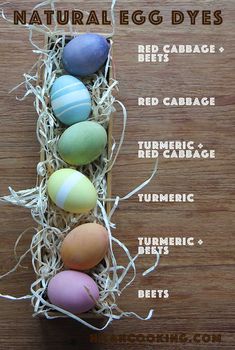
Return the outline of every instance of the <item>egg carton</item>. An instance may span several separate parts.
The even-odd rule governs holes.
[[[106,128],[107,129],[108,141],[105,152],[108,159],[111,159],[113,151],[113,139],[112,135],[113,125],[113,120],[112,115],[110,115],[108,124]],[[71,218],[71,215],[58,208],[48,199],[46,213],[45,211],[45,216],[49,218],[52,210],[53,213],[60,213],[63,219],[67,216],[73,221],[74,218]],[[37,253],[38,257],[36,265],[36,270],[43,274],[44,267],[42,263],[46,248],[45,247],[41,248],[39,244]],[[111,198],[111,185],[112,179],[111,170],[105,175],[106,189],[106,194],[107,198]],[[39,63],[38,68],[38,74],[39,78],[37,84],[43,87],[45,74],[45,67]],[[42,147],[40,151],[40,164],[46,164],[49,156],[53,156]],[[81,315],[82,319],[91,319],[102,318],[99,314],[94,313],[92,310]],[[65,128],[56,121],[56,131],[55,129],[56,139],[51,141],[57,143],[59,137]],[[63,45],[68,43],[73,37],[68,34],[64,34],[64,40],[58,43],[58,50],[61,50]],[[113,79],[114,73],[113,63],[108,67],[107,82],[110,84]],[[80,216],[74,222],[74,227],[80,224],[85,223],[90,218]],[[39,294],[42,289],[46,290],[47,284],[43,283],[37,283],[35,289]],[[47,318],[56,318],[64,315],[58,311],[51,311]],[[47,36],[45,38],[45,48],[50,48],[55,42],[51,43],[51,38]],[[109,201],[105,203],[105,209],[108,216],[113,204]],[[48,177],[53,173],[54,169],[48,163],[46,167],[47,177]],[[44,95],[47,108],[51,110],[50,98],[49,95]],[[45,179],[45,175],[39,175],[38,182],[40,185]],[[51,73],[53,74],[54,69],[58,71],[57,63],[53,65]],[[59,254],[60,243],[56,249],[56,254]],[[36,303],[36,307],[40,309],[39,301],[37,299]],[[44,312],[36,314],[43,317],[45,317]],[[38,231],[39,231],[43,228],[39,226]],[[76,170],[83,171],[79,168],[76,168]],[[57,34],[57,39],[61,36]],[[111,37],[106,39],[110,41]],[[94,209],[96,213],[98,208]],[[112,49],[110,53],[112,57]],[[108,88],[104,86],[103,89]],[[62,224],[63,226],[63,220],[61,220]],[[69,227],[71,230],[73,227]],[[66,233],[68,230],[68,226],[67,228]],[[55,41],[57,40],[55,36]],[[86,85],[86,78],[85,83]]]

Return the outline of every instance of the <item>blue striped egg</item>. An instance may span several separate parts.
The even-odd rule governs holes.
[[[51,103],[53,111],[55,115],[63,124],[68,125],[72,125],[78,122],[85,121],[89,116],[91,112],[91,98],[88,90],[84,84],[78,79],[72,76],[68,75],[63,75],[55,80],[50,93],[51,99]]]

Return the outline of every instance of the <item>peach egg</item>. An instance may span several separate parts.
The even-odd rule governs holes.
[[[109,242],[108,236],[108,232],[102,225],[95,223],[87,223],[82,225],[78,226],[69,233],[64,240],[61,247],[61,255],[64,265],[68,268],[76,270],[87,270],[92,268],[98,264],[104,257],[107,251]]]

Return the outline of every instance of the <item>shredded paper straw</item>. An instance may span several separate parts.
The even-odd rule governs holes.
[[[26,91],[23,97],[18,99],[22,101],[29,95],[34,95],[34,105],[38,116],[36,134],[41,147],[42,157],[37,166],[38,179],[35,188],[23,190],[16,192],[9,186],[10,194],[0,198],[1,202],[14,204],[30,210],[37,227],[32,237],[31,245],[25,253],[17,259],[17,265],[1,277],[2,278],[17,269],[26,255],[30,252],[32,256],[32,265],[36,275],[36,279],[32,284],[30,290],[31,294],[18,298],[8,295],[0,295],[2,297],[12,300],[21,300],[30,299],[34,308],[34,315],[43,315],[49,319],[64,317],[70,317],[94,330],[103,330],[114,320],[124,317],[136,317],[142,320],[149,320],[152,316],[154,310],[150,310],[146,317],[141,317],[135,313],[122,311],[117,304],[117,298],[134,280],[136,276],[136,269],[135,262],[139,255],[132,257],[127,247],[111,233],[116,225],[110,220],[120,202],[129,198],[139,191],[150,182],[157,172],[157,162],[155,165],[151,176],[139,186],[123,197],[107,198],[107,173],[112,170],[124,140],[127,117],[127,112],[125,106],[113,96],[113,91],[118,88],[118,81],[113,77],[108,76],[112,62],[112,36],[114,32],[114,6],[116,1],[112,1],[111,10],[113,32],[107,36],[110,42],[110,53],[104,70],[82,80],[92,96],[92,115],[90,119],[102,125],[107,129],[116,105],[121,107],[123,118],[123,129],[117,146],[114,139],[109,156],[106,150],[98,160],[86,166],[75,168],[90,178],[97,191],[99,199],[96,207],[90,214],[71,214],[59,209],[48,200],[47,189],[47,182],[50,175],[57,170],[68,166],[61,158],[57,151],[57,144],[63,129],[54,116],[49,102],[50,90],[56,78],[64,74],[61,62],[62,53],[68,34],[73,37],[77,34],[69,24],[68,31],[60,32],[55,23],[53,30],[45,26],[25,26],[29,31],[29,40],[33,47],[33,51],[38,57],[36,62],[28,74],[24,74],[24,82],[16,87],[12,91],[24,84]],[[91,313],[101,315],[107,319],[103,327],[97,328],[93,324],[50,303],[46,292],[49,281],[54,275],[63,269],[60,253],[61,243],[68,232],[76,226],[88,222],[96,222],[105,226],[109,235],[109,250],[103,262],[88,272],[99,287],[100,298]],[[128,261],[126,266],[119,265],[116,259],[114,251],[115,244],[121,248]],[[48,39],[42,48],[38,46],[33,39],[33,34],[38,32]],[[45,1],[34,8],[49,6],[55,11],[54,1]],[[155,264],[144,272],[144,276],[153,271],[159,263],[159,254],[157,254]],[[114,203],[109,214],[106,210],[107,202]],[[1,17],[7,21],[11,22],[6,16],[3,9],[1,9]],[[17,238],[15,250],[21,238],[24,233]]]

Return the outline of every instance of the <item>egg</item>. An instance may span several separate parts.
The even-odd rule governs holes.
[[[65,238],[62,244],[61,249],[61,256],[62,260],[66,267],[77,270],[87,270],[92,268],[99,264],[104,257],[106,253],[108,248],[109,240],[108,232],[103,226],[96,223],[88,223],[79,226],[72,230]]]
[[[58,150],[61,157],[64,161],[71,165],[85,165],[90,163],[99,157],[103,152],[106,146],[107,142],[107,134],[105,129],[101,125],[96,122],[90,121],[83,121],[85,122],[78,123],[71,126],[65,130],[60,139],[58,145]]]
[[[82,121],[87,120],[91,112],[91,99],[90,94],[83,82],[76,78],[72,76],[68,75],[63,75],[55,80],[50,92],[51,101],[51,105],[54,113],[57,119],[66,125],[71,125]]]
[[[81,272],[68,270],[69,271],[63,271],[55,275],[50,281],[48,285],[47,294],[49,299],[52,304],[61,308],[74,314],[79,314],[88,311],[94,307],[99,298],[99,293],[98,286],[92,278],[86,274]]]
[[[83,77],[94,73],[98,71],[104,64],[108,57],[110,46],[108,42],[104,36],[98,34],[90,33],[86,33],[78,36],[71,40],[65,47],[63,53],[62,59],[65,70],[69,73],[73,75]]]
[[[97,200],[97,193],[95,188],[91,182],[86,176],[79,172],[72,169],[66,168],[55,171],[49,178],[47,187],[49,196],[54,203],[60,208],[71,213],[87,213],[96,206]]]

